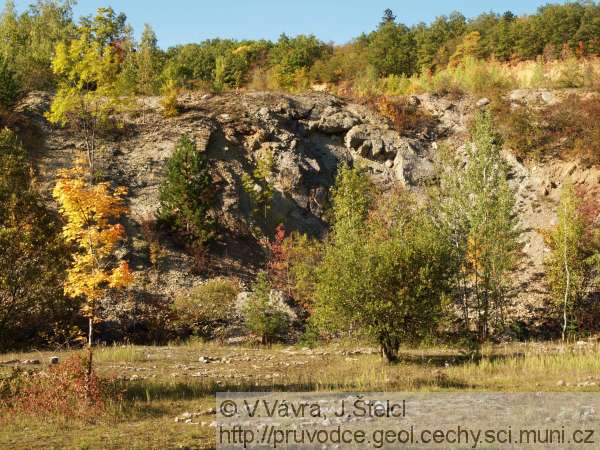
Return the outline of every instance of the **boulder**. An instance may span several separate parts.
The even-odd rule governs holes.
[[[350,129],[359,123],[359,120],[357,118],[346,112],[336,112],[330,115],[324,115],[320,120],[317,125],[317,129],[325,133],[339,133],[344,132]]]
[[[542,91],[540,94],[541,101],[548,105],[552,105],[556,103],[557,101],[556,97],[553,92],[547,91]]]

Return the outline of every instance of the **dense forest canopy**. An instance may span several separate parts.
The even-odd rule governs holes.
[[[156,94],[167,84],[188,88],[208,88],[218,90],[245,87],[301,90],[315,83],[352,82],[366,73],[378,77],[397,76],[408,77],[458,65],[467,57],[512,61],[530,60],[542,57],[546,60],[570,56],[597,56],[600,52],[600,5],[590,0],[541,6],[534,15],[517,16],[510,11],[499,13],[491,12],[469,19],[459,12],[437,17],[432,23],[407,26],[389,9],[385,11],[377,29],[357,37],[345,45],[326,43],[311,35],[288,36],[283,33],[277,41],[216,39],[180,45],[164,50],[160,48],[151,26],[146,25],[139,43],[134,40],[132,31],[124,14],[118,14],[110,8],[100,8],[95,17],[73,18],[73,0],[39,0],[22,13],[17,13],[13,0],[7,0],[0,21],[0,55],[2,59],[0,83],[13,93],[53,87],[56,81],[51,62],[57,43],[76,40],[87,25],[91,39],[102,45],[109,42],[119,57],[123,85],[139,94]],[[11,100],[11,93],[1,96],[5,104]],[[16,82],[7,87],[7,79]]]

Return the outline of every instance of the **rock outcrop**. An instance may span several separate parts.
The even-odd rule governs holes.
[[[231,273],[248,278],[261,262],[254,237],[256,227],[269,234],[278,223],[284,223],[287,230],[295,230],[321,237],[327,229],[325,210],[337,168],[343,162],[361,164],[369,168],[374,180],[384,188],[399,183],[418,192],[435,180],[434,166],[438,145],[445,140],[456,146],[463,145],[470,113],[485,106],[490,100],[468,98],[458,101],[427,94],[412,97],[410,101],[433,119],[434,125],[406,134],[397,133],[387,120],[364,105],[349,102],[324,93],[293,95],[270,93],[229,93],[215,96],[187,95],[179,99],[183,112],[176,118],[164,119],[157,98],[141,99],[139,111],[126,118],[124,130],[115,135],[105,137],[100,156],[100,172],[116,185],[124,185],[129,189],[128,252],[136,270],[147,274],[149,266],[141,223],[154,217],[158,204],[158,192],[166,162],[179,138],[186,133],[195,140],[198,147],[211,160],[217,196],[215,210],[222,228],[222,245],[215,250],[220,259],[213,269],[218,273]],[[538,230],[553,225],[559,186],[566,175],[595,192],[599,190],[600,172],[571,162],[555,161],[525,166],[510,154],[505,154],[510,167],[510,182],[517,195],[519,216],[523,231],[524,263],[516,277],[519,283],[515,313],[532,314],[546,296],[541,277],[546,249]],[[43,117],[51,98],[48,94],[31,93],[16,109],[36,124],[43,138],[35,148],[39,184],[48,194],[53,186],[57,169],[71,165],[81,144],[75,134],[65,129],[51,129]],[[201,281],[204,276],[190,273],[191,257],[174,244],[168,250],[160,281],[152,285],[153,293],[167,298]],[[274,191],[271,210],[259,216],[252,215],[251,199],[241,183],[243,174],[252,173],[259,160],[268,156],[272,158],[272,171],[267,181]],[[548,103],[560,101],[560,94],[549,92],[514,91],[510,96],[510,101],[522,103],[537,101]]]

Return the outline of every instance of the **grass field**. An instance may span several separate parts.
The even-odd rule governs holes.
[[[0,430],[0,449],[48,448],[108,449],[113,448],[144,449],[211,448],[215,446],[214,429],[210,426],[214,419],[214,392],[264,390],[287,391],[529,391],[595,391],[600,389],[600,345],[594,342],[579,343],[564,346],[558,343],[531,343],[488,346],[483,349],[481,357],[470,357],[455,349],[441,348],[404,349],[402,363],[392,366],[385,363],[374,348],[352,343],[333,344],[313,349],[298,347],[277,347],[269,348],[233,347],[199,343],[162,347],[140,346],[122,346],[97,349],[95,359],[99,375],[115,377],[126,387],[124,400],[113,406],[109,415],[90,424],[67,423],[51,419],[43,420],[24,417],[3,417]],[[68,357],[69,352],[57,353],[0,354],[0,362],[38,358],[43,364],[34,367],[43,369],[50,356]],[[186,412],[197,414],[192,423],[175,422]],[[0,372],[8,373],[14,363],[0,365]]]

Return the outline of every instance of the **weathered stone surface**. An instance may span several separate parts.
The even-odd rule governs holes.
[[[125,223],[130,240],[127,257],[136,271],[145,276],[151,271],[140,222],[155,216],[158,205],[158,190],[164,176],[165,165],[180,137],[185,134],[195,139],[197,146],[211,161],[216,197],[214,214],[221,225],[222,252],[215,273],[232,273],[249,281],[258,269],[264,256],[256,242],[254,231],[257,227],[268,236],[280,222],[290,231],[294,230],[322,237],[327,230],[325,208],[340,162],[359,163],[368,168],[374,180],[386,189],[396,182],[418,192],[435,180],[434,164],[443,142],[463,155],[468,123],[484,99],[471,98],[455,99],[428,93],[409,97],[408,102],[433,118],[433,125],[410,133],[401,134],[391,128],[390,122],[364,105],[349,102],[322,92],[295,95],[255,92],[207,96],[188,94],[179,98],[183,112],[179,117],[164,119],[156,96],[139,100],[145,114],[125,118],[126,126],[121,136],[103,141],[99,153],[99,169],[113,184],[127,186],[130,212]],[[517,197],[517,210],[523,231],[524,263],[515,278],[520,286],[514,308],[520,314],[529,314],[543,302],[546,288],[540,280],[546,247],[542,237],[536,230],[547,229],[555,220],[555,209],[563,179],[570,178],[593,194],[600,195],[600,171],[573,162],[553,160],[525,165],[507,151],[504,156],[509,167],[509,183]],[[42,133],[44,145],[34,149],[38,184],[50,203],[57,170],[72,165],[82,144],[76,134],[66,129],[52,129],[42,115],[50,105],[51,94],[30,93],[16,107],[16,111]],[[159,284],[150,293],[167,303],[177,294],[201,282],[208,275],[189,272],[194,259],[179,246],[167,246]],[[259,161],[269,155],[273,158],[272,170],[267,179],[274,192],[270,210],[254,215],[250,197],[242,185],[242,174],[252,174]],[[544,90],[519,90],[508,94],[508,100],[516,106],[560,103],[566,94]],[[109,306],[114,323],[134,322],[135,305],[124,303]],[[259,183],[254,184],[257,191],[265,188]],[[151,294],[141,289],[140,297]]]

